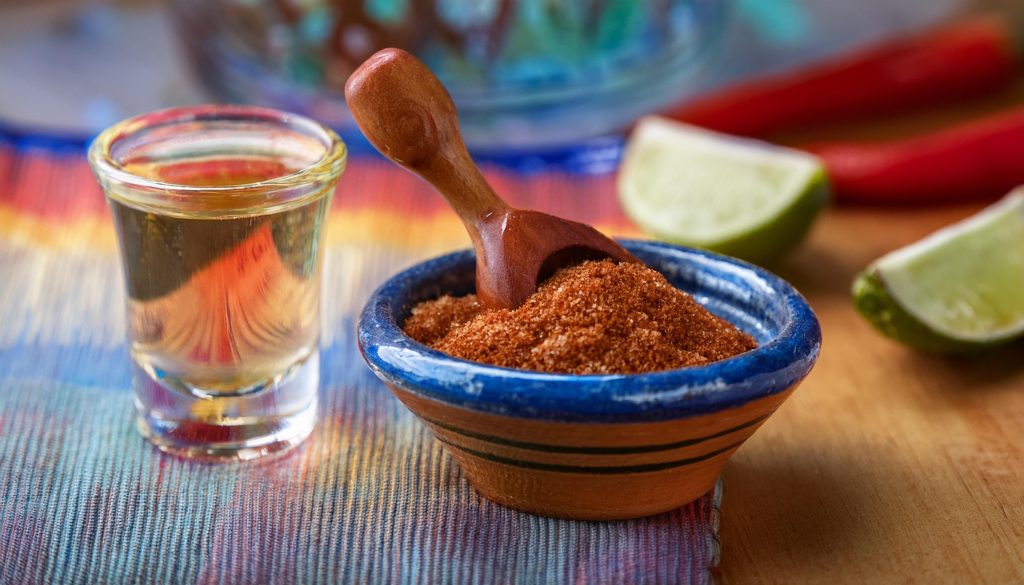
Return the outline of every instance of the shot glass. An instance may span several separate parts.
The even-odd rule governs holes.
[[[89,160],[109,203],[118,237],[125,284],[137,427],[160,450],[187,456],[250,459],[289,448],[305,439],[315,426],[319,377],[320,300],[324,226],[333,192],[346,161],[346,147],[332,130],[303,117],[269,109],[237,106],[206,105],[159,111],[128,119],[102,132],[90,148]]]

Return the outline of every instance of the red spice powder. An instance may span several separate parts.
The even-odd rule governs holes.
[[[755,340],[726,321],[711,314],[686,293],[673,287],[660,273],[643,265],[602,260],[588,262],[561,270],[543,284],[519,309],[483,311],[474,295],[456,298],[448,296],[418,304],[404,324],[404,331],[415,340],[456,357],[506,367],[551,372],[579,374],[642,373],[712,363],[756,348]]]

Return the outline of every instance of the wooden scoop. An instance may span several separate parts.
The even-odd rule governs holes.
[[[348,79],[345,90],[348,105],[357,123],[370,142],[386,157],[424,178],[442,194],[464,223],[476,252],[476,288],[479,301],[487,308],[516,308],[537,290],[537,285],[560,268],[591,259],[611,258],[620,261],[639,262],[633,255],[592,227],[539,212],[512,208],[497,196],[470,157],[460,135],[455,107],[445,88],[425,65],[407,52],[397,49],[384,49],[371,56]]]

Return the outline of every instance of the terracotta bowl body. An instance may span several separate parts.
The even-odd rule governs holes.
[[[821,334],[817,320],[804,298],[783,280],[761,268],[717,254],[653,242],[625,241],[624,246],[682,290],[757,339],[760,348],[730,359],[703,366],[645,374],[621,375],[565,375],[501,368],[458,359],[423,346],[404,334],[400,326],[416,303],[447,293],[461,295],[473,292],[474,256],[466,250],[423,262],[391,278],[376,291],[362,313],[358,329],[360,351],[372,370],[428,427],[458,463],[472,485],[486,498],[516,509],[541,515],[579,519],[623,519],[655,514],[687,504],[712,489],[727,459],[776,410],[811,369],[819,353]]]

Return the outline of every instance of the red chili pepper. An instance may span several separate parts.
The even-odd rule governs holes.
[[[831,123],[909,110],[917,107],[953,102],[988,93],[1010,85],[1018,73],[1020,51],[1010,25],[1005,18],[992,15],[977,17],[927,32],[914,38],[885,42],[837,59],[796,71],[746,82],[688,103],[668,115],[686,122],[725,132],[743,135],[759,135],[822,123]]]
[[[837,201],[885,203],[921,203],[999,197],[1017,185],[1024,184],[1024,107],[932,133],[898,141],[882,143],[833,143],[802,147],[823,158]]]

